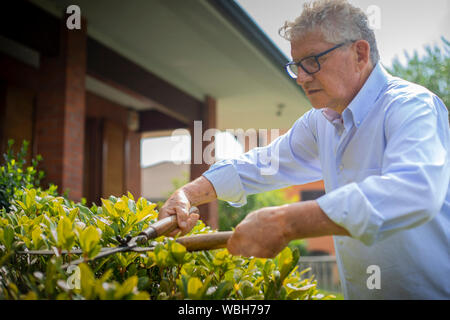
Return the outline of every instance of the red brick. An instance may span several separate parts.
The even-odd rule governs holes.
[[[86,21],[82,20],[82,30],[67,30],[64,18],[61,23],[61,44],[59,57],[42,57],[40,71],[41,78],[39,92],[37,99],[36,126],[35,135],[37,152],[44,157],[43,167],[47,174],[46,182],[58,184],[60,192],[70,188],[70,197],[75,200],[80,200],[83,194],[84,129],[85,109],[85,92],[86,56]]]

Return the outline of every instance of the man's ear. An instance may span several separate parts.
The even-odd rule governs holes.
[[[370,46],[368,42],[364,40],[359,40],[354,43],[354,45],[356,56],[356,66],[357,64],[359,70],[363,70],[365,66],[369,63],[370,59]]]

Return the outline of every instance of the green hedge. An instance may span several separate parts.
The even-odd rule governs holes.
[[[92,261],[88,260],[97,255],[102,247],[114,247],[119,245],[118,237],[135,236],[157,220],[158,212],[155,205],[144,198],[135,199],[130,193],[119,198],[112,196],[108,199],[102,199],[102,206],[87,207],[85,203],[76,203],[57,194],[57,187],[53,185],[46,190],[39,188],[39,179],[44,175],[37,173],[35,159],[31,168],[25,168],[24,152],[14,156],[9,149],[1,168],[2,180],[11,189],[5,194],[5,204],[0,211],[0,299],[243,299],[327,299],[332,297],[317,292],[314,278],[302,278],[303,271],[296,270],[300,251],[286,247],[275,259],[242,258],[230,255],[226,249],[195,252],[189,252],[172,238],[163,236],[156,239],[154,252],[138,253],[134,252],[120,253]],[[56,254],[52,256],[21,255],[20,251],[28,250],[53,250]],[[215,232],[199,221],[188,235]],[[81,257],[86,260],[77,267],[64,269],[63,265]],[[62,250],[72,251],[81,248],[82,254],[61,254]]]
[[[135,201],[132,195],[103,199],[101,207],[93,206],[89,208],[81,204],[35,189],[26,190],[14,200],[10,211],[2,210],[0,216],[0,299],[320,299],[325,297],[317,293],[315,281],[311,278],[303,279],[296,266],[299,256],[298,250],[285,249],[274,259],[243,258],[230,255],[226,249],[196,252],[187,252],[183,246],[167,236],[156,239],[157,244],[154,252],[140,253],[120,253],[104,258],[81,264],[77,270],[80,287],[74,286],[74,275],[60,267],[79,255],[34,256],[18,254],[19,250],[53,249],[57,252],[81,248],[85,259],[94,257],[102,247],[118,246],[117,236],[136,235],[150,224],[156,221],[158,213],[155,209],[156,205],[142,198]],[[199,221],[190,234],[214,232]]]

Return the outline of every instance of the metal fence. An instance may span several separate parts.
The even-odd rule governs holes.
[[[310,278],[313,274],[316,281],[317,279],[317,288],[337,293],[341,292],[341,288],[340,283],[338,270],[335,256],[304,256],[299,259],[298,265],[299,269],[297,270],[301,271],[307,268],[311,268],[308,272],[304,273],[302,277],[305,278]]]

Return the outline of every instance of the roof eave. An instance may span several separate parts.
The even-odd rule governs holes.
[[[246,11],[239,6],[234,0],[206,0],[211,5],[224,17],[233,25],[255,46],[278,68],[282,71],[289,59],[284,54],[271,40],[259,26],[254,22],[253,18],[248,15]],[[284,71],[283,76],[290,81],[293,79]],[[301,93],[306,97],[306,96],[301,86],[296,86]]]

